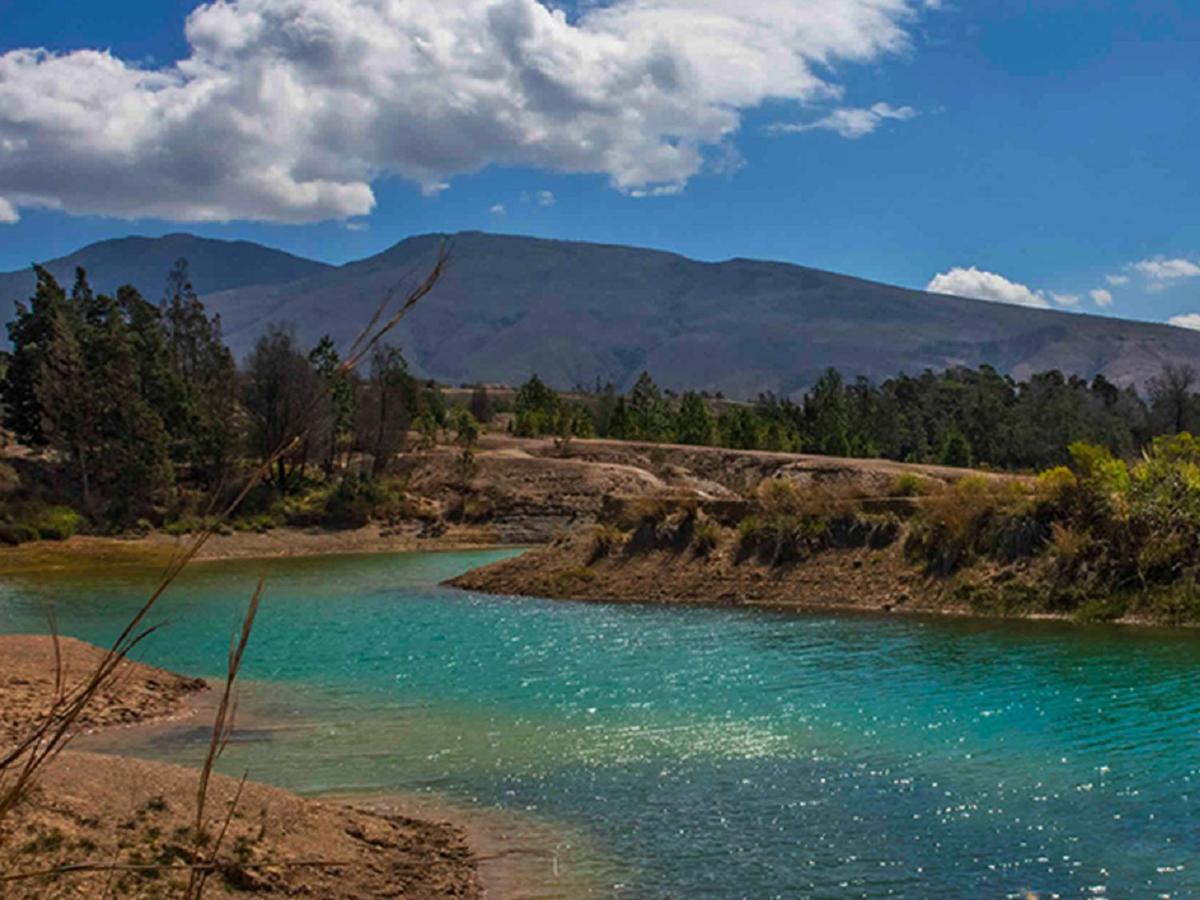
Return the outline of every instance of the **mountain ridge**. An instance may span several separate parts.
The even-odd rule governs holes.
[[[988,364],[1019,378],[1052,368],[1087,377],[1102,374],[1117,383],[1142,386],[1167,363],[1183,364],[1200,357],[1200,334],[1159,324],[1028,308],[923,292],[789,263],[741,258],[716,262],[698,261],[667,251],[471,231],[411,236],[369,257],[333,267],[295,257],[276,280],[201,291],[210,310],[221,314],[227,340],[239,355],[246,353],[269,323],[290,322],[306,346],[328,332],[342,347],[349,344],[388,290],[423,279],[443,240],[451,244],[451,265],[433,293],[392,333],[418,375],[448,382],[520,382],[534,372],[558,387],[609,381],[626,388],[646,368],[666,388],[711,390],[746,399],[768,390],[793,396],[806,388],[829,366],[877,380],[905,372]],[[289,279],[306,261],[316,267]]]

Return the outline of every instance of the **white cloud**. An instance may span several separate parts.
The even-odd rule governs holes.
[[[852,139],[860,138],[873,132],[887,120],[908,120],[917,116],[916,110],[909,106],[894,107],[881,101],[868,108],[840,108],[817,120],[805,123],[776,123],[767,127],[771,134],[800,133],[815,130],[826,130],[833,131],[845,138]]]
[[[1169,324],[1178,327],[1196,330],[1200,330],[1200,313],[1190,313],[1171,317],[1168,321]]]
[[[1044,309],[1052,306],[1043,292],[1032,290],[1024,284],[1014,282],[998,274],[985,271],[973,267],[967,268],[957,267],[937,275],[927,285],[926,290],[931,292]]]
[[[1077,307],[1080,302],[1080,296],[1075,294],[1061,294],[1051,292],[1050,296],[1057,305],[1064,307]]]
[[[1113,294],[1109,291],[1105,289],[1094,289],[1089,292],[1089,296],[1097,307],[1104,308],[1110,307],[1114,301]]]
[[[553,192],[546,190],[542,190],[537,193],[536,198],[538,205],[544,207],[550,207],[556,204],[556,198]]]
[[[576,19],[531,0],[216,0],[197,7],[187,19],[188,56],[170,67],[144,68],[103,51],[83,50],[62,54],[19,48],[0,55],[0,191],[13,206],[51,205],[74,213],[200,221],[247,219],[299,222],[364,215],[374,206],[373,179],[395,174],[435,193],[455,176],[496,164],[605,175],[616,189],[642,195],[677,191],[704,167],[706,157],[737,134],[743,112],[767,101],[811,103],[840,95],[828,74],[846,63],[869,63],[909,47],[907,31],[928,6],[928,0],[619,0],[586,8]],[[834,130],[852,133],[879,119],[910,114],[878,104]]]
[[[1187,259],[1176,258],[1157,257],[1134,263],[1130,267],[1151,282],[1164,283],[1175,282],[1186,278],[1200,277],[1200,265]]]
[[[503,204],[497,203],[490,207],[489,211],[492,215],[499,216],[505,216],[507,211],[506,208]]]
[[[15,224],[20,220],[20,216],[16,208],[7,200],[3,197],[0,197],[0,224]]]
[[[1113,274],[1105,276],[1107,283],[1112,286],[1123,286],[1128,284],[1130,280],[1130,276]]]

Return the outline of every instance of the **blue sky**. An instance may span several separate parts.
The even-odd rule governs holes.
[[[93,149],[61,135],[79,122],[66,112],[28,111],[50,84],[90,113],[98,103],[87,86],[140,101],[164,86],[132,85],[142,74],[175,71],[180,60],[203,60],[166,87],[210,77],[260,85],[261,59],[305,73],[295,83],[345,86],[334,55],[292,38],[293,18],[317,0],[241,0],[200,16],[185,37],[185,20],[198,4],[176,0],[111,0],[107,3],[0,0],[0,107],[0,216],[18,220],[0,226],[0,269],[9,270],[109,236],[187,231],[217,237],[251,239],[335,263],[365,256],[416,232],[476,229],[654,246],[709,260],[740,256],[781,259],[912,287],[936,287],[998,300],[1159,321],[1200,312],[1200,4],[1163,2],[883,3],[892,13],[881,23],[865,2],[829,3],[835,22],[812,24],[814,3],[761,0],[779,21],[778,38],[723,0],[622,0],[568,11],[559,24],[528,15],[535,0],[444,0],[445,21],[395,23],[397,32],[438,27],[498,41],[528,25],[517,66],[495,74],[504,97],[454,64],[406,71],[381,62],[378,80],[344,94],[257,91],[266,108],[208,105],[183,132],[168,132],[132,118],[128,153],[117,126]],[[320,102],[337,118],[283,140],[271,134],[230,138],[231,121],[279,114],[284,130]],[[261,190],[239,179],[248,159],[289,177]],[[354,101],[374,88],[398,98],[359,112]],[[688,6],[714,17],[710,33],[680,36],[695,21]],[[125,106],[83,124],[94,133],[121,121]],[[110,51],[98,78],[77,50]],[[330,0],[324,7],[377,7],[382,0]],[[514,139],[510,119],[543,103]],[[622,64],[637,75],[591,88]],[[602,52],[611,54],[594,79],[582,67]],[[437,88],[413,116],[413,89]],[[22,48],[47,48],[59,57],[21,57]],[[705,60],[740,53],[738,68]],[[851,35],[844,43],[824,36],[836,26]],[[337,186],[316,196],[304,180]],[[662,95],[643,97],[647,77]],[[355,77],[375,63],[367,51]],[[48,69],[53,59],[80,64]]]

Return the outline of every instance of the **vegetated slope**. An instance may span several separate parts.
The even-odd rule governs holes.
[[[924,293],[787,264],[739,259],[713,264],[643,249],[474,233],[452,235],[453,263],[441,283],[394,335],[418,373],[452,383],[478,381],[518,384],[534,372],[559,388],[610,380],[626,388],[644,368],[667,388],[720,390],[733,397],[749,398],[766,389],[791,395],[810,385],[828,366],[878,379],[945,366],[989,364],[1019,377],[1054,368],[1089,377],[1101,373],[1121,384],[1143,384],[1166,364],[1200,358],[1200,335],[1166,326],[1031,309]],[[376,256],[292,284],[234,290],[205,298],[222,316],[230,342],[242,355],[269,322],[290,321],[306,343],[327,332],[345,346],[390,288],[416,283],[428,268],[443,235],[413,237]]]
[[[64,257],[45,263],[46,268],[66,287],[70,288],[76,267],[86,268],[91,286],[99,292],[110,292],[125,284],[133,284],[149,300],[157,302],[161,297],[169,270],[178,259],[187,258],[195,288],[200,294],[213,293],[247,286],[279,284],[310,276],[333,267],[250,242],[206,239],[186,234],[173,234],[159,238],[129,237],[95,243]],[[11,319],[14,301],[28,299],[34,287],[34,277],[30,267],[19,271],[0,274],[0,306],[6,323]]]

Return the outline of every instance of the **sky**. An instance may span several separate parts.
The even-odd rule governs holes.
[[[777,259],[901,285],[1004,302],[1200,327],[1200,3],[1159,0],[994,0],[590,0],[553,4],[531,0],[229,0],[205,4],[175,0],[0,0],[0,270],[16,269],[109,237],[177,232],[256,241],[335,264],[371,255],[412,234],[470,229],[649,246],[708,260],[744,257]]]

